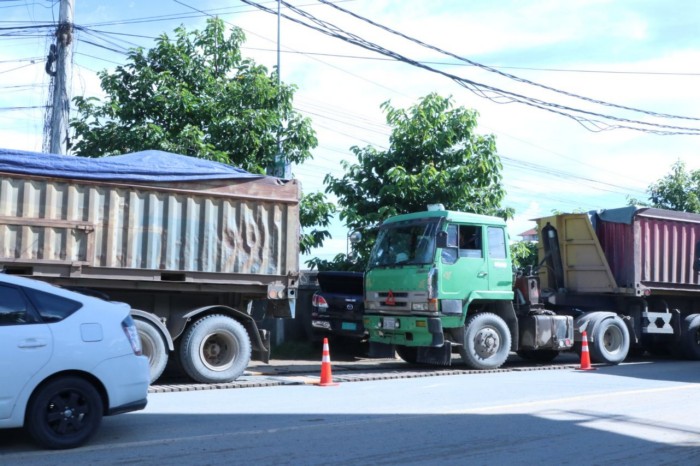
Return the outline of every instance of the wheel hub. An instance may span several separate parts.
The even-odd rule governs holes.
[[[205,350],[205,354],[208,360],[209,359],[214,359],[218,358],[218,357],[221,352],[221,347],[218,343],[214,342],[210,342],[206,347]]]
[[[494,355],[498,350],[500,346],[500,342],[498,334],[492,329],[483,329],[476,334],[475,343],[475,348],[478,355],[483,358],[487,358]]]
[[[207,336],[202,343],[200,347],[200,355],[205,366],[211,370],[217,371],[221,371],[225,370],[232,365],[236,358],[238,350],[234,337],[225,333],[214,333]]]

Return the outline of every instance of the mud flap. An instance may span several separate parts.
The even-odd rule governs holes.
[[[419,347],[417,353],[417,363],[444,366],[451,366],[452,349],[452,345],[450,341],[445,341],[443,345],[439,347]]]
[[[258,331],[262,345],[262,348],[258,345],[253,345],[253,355],[252,359],[260,361],[266,364],[269,363],[271,353],[270,342],[271,333],[267,330],[263,329],[258,329]]]
[[[396,357],[395,352],[395,346],[391,344],[386,344],[377,342],[373,342],[369,341],[369,349],[368,356],[371,358],[387,359],[391,359]]]

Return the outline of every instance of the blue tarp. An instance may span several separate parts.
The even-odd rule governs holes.
[[[4,172],[74,179],[116,181],[162,182],[257,178],[263,177],[233,166],[188,156],[153,150],[96,158],[91,158],[30,152],[7,149],[0,149],[0,172]]]

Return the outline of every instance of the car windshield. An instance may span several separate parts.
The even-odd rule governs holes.
[[[381,228],[370,257],[368,265],[370,268],[411,264],[429,264],[433,262],[435,254],[435,238],[438,225],[438,221],[424,222],[407,224],[404,223],[390,224]]]

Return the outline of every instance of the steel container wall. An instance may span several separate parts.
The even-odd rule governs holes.
[[[650,288],[669,289],[686,289],[699,285],[698,275],[694,268],[698,242],[700,238],[700,215],[666,211],[658,209],[640,209],[635,214],[631,224],[617,223],[602,221],[597,224],[597,233],[602,247],[618,285],[622,287],[631,287],[638,283]]]
[[[299,186],[295,181],[283,182],[275,178],[265,177],[249,180],[238,180],[147,184],[100,183],[78,180],[21,176],[0,172],[0,259],[3,263],[46,264],[66,264],[72,267],[116,269],[113,278],[119,278],[119,268],[126,271],[143,270],[285,276],[298,272],[299,212]]]

